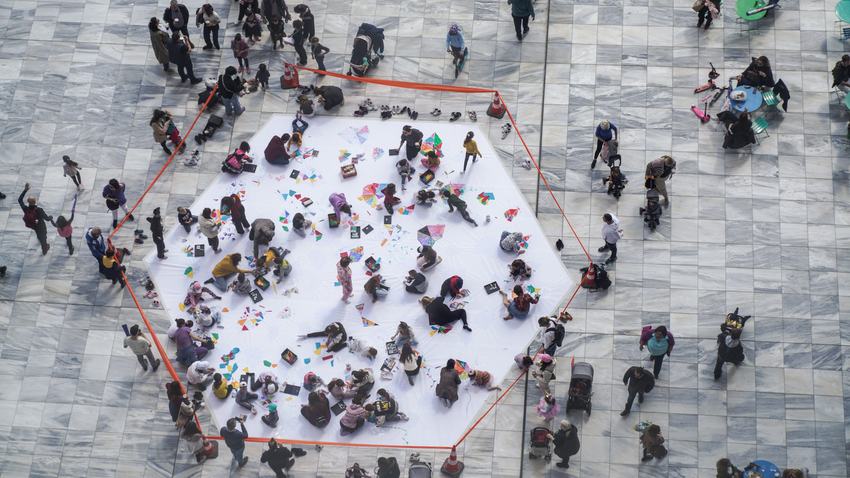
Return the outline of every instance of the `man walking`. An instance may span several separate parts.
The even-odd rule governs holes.
[[[300,449],[293,448],[292,453],[287,447],[279,445],[273,437],[268,443],[269,449],[263,453],[260,459],[261,463],[267,463],[275,473],[277,478],[287,478],[286,472],[294,465],[295,461],[292,457],[295,451]],[[307,453],[302,451],[300,457]]]
[[[144,371],[148,371],[148,362],[145,357],[151,362],[154,373],[161,364],[160,360],[155,358],[151,350],[151,343],[145,338],[137,324],[130,327],[130,336],[124,338],[124,348],[130,348],[136,356]]]
[[[599,252],[603,252],[607,250],[611,250],[611,255],[605,262],[606,266],[617,260],[617,243],[621,237],[622,229],[619,229],[619,221],[617,217],[609,213],[603,214],[602,236],[606,244],[598,249]]]
[[[619,415],[624,416],[629,414],[636,394],[638,397],[638,402],[642,403],[644,398],[644,394],[649,392],[654,388],[655,381],[651,374],[641,367],[636,366],[628,369],[623,378],[623,383],[628,386],[628,398],[625,408]]]
[[[648,163],[645,172],[646,180],[654,179],[654,184],[660,195],[664,196],[664,204],[669,206],[669,200],[665,182],[670,179],[675,172],[676,162],[672,157],[665,155]]]
[[[190,55],[192,48],[187,37],[183,37],[179,31],[174,31],[169,39],[165,40],[168,51],[170,61],[176,64],[178,72],[181,78],[181,83],[185,83],[188,78],[193,85],[202,82],[201,78],[196,78],[193,72],[193,64]]]
[[[19,197],[18,202],[24,213],[23,219],[27,228],[35,230],[36,235],[41,245],[43,255],[46,255],[51,245],[47,243],[47,234],[46,223],[51,223],[54,227],[56,226],[52,216],[48,216],[43,209],[37,206],[35,196],[29,196],[27,199],[28,206],[25,206],[23,200],[25,194],[30,188],[29,183],[26,183],[23,191]]]
[[[243,457],[245,446],[245,440],[248,436],[247,431],[241,418],[232,418],[227,420],[226,425],[228,426],[220,428],[220,435],[224,439],[226,444],[231,451],[239,467],[243,467],[248,462],[248,457]],[[236,422],[238,421],[241,427],[241,432],[236,429]]]
[[[507,2],[511,7],[511,12],[514,23],[517,38],[520,43],[523,39],[529,32],[528,20],[530,16],[532,22],[535,18],[535,13],[533,4],[531,0],[507,0]]]

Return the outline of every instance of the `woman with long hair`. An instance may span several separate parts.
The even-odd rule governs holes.
[[[158,63],[160,63],[163,67],[164,71],[169,71],[169,56],[166,42],[170,35],[162,28],[158,18],[156,17],[152,17],[149,22],[150,40]]]
[[[153,131],[154,140],[161,145],[166,154],[172,154],[171,150],[166,146],[166,142],[169,138],[175,146],[180,145],[181,141],[178,129],[173,121],[173,116],[169,110],[165,110],[155,109],[149,124]],[[178,153],[183,153],[186,148],[185,141],[180,147]]]
[[[400,361],[408,378],[410,385],[414,385],[414,377],[418,375],[421,367],[422,360],[422,356],[413,350],[410,343],[405,343],[402,347],[400,357]]]

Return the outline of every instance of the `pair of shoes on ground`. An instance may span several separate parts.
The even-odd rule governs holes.
[[[462,117],[462,113],[460,112],[452,112],[451,114],[450,121],[452,122],[456,121]]]
[[[512,130],[512,126],[511,123],[506,123],[506,124],[502,126],[502,139],[504,139],[510,134]]]

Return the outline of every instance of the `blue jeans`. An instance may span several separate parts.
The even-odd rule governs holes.
[[[194,344],[190,347],[184,348],[178,348],[177,361],[183,363],[188,367],[198,360],[195,354],[194,349]]]
[[[513,300],[508,307],[509,314],[515,318],[523,319],[527,317],[530,311],[521,312],[517,308]]]
[[[232,452],[234,458],[240,467],[244,465],[245,463],[245,458],[244,460],[243,455],[245,448],[243,444],[243,447],[237,450],[231,448],[231,452]]]
[[[230,115],[235,108],[235,112],[238,116],[242,114],[242,107],[239,101],[239,97],[236,93],[230,98],[226,98],[222,97],[222,101],[225,107],[226,114]]]
[[[229,278],[235,274],[231,273],[230,275],[218,277],[214,277],[214,285],[222,292],[226,292],[227,290]]]

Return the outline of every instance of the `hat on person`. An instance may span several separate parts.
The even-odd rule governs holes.
[[[247,383],[245,382],[241,382],[240,384],[240,388],[245,388],[247,387]]]
[[[565,431],[567,435],[569,435],[571,431],[571,422],[567,420],[562,420],[560,423],[560,428]]]
[[[552,359],[550,355],[543,353],[545,354],[540,354],[539,357],[541,361],[547,363],[551,362]]]
[[[275,404],[270,404],[268,407],[269,412],[276,412],[277,408],[277,405]]]
[[[202,286],[200,282],[196,281],[193,284],[193,289],[196,291],[200,291],[202,288]]]
[[[275,383],[269,383],[271,384],[267,384],[265,388],[268,395],[272,395],[278,391],[279,389],[278,385]]]

